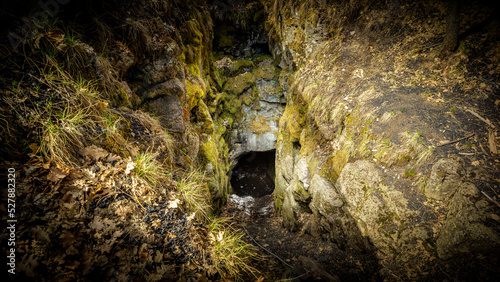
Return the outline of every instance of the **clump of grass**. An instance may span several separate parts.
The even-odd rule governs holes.
[[[409,170],[405,171],[404,176],[404,178],[408,178],[413,176],[415,174],[415,170],[411,168]]]
[[[242,274],[247,273],[254,275],[255,277],[258,272],[255,268],[251,266],[251,261],[258,258],[258,254],[256,248],[252,245],[245,242],[242,238],[245,235],[231,227],[227,218],[219,218],[215,219],[212,219],[209,224],[209,237],[212,248],[215,268],[224,280],[229,279],[242,280]]]
[[[174,151],[175,143],[174,145],[174,140],[171,134],[165,131],[163,131],[163,132],[160,136],[160,140],[161,146],[163,146],[166,152],[164,162],[165,163],[172,165],[174,162],[174,155],[175,155]]]
[[[194,213],[196,218],[201,221],[206,221],[208,217],[212,210],[211,201],[211,194],[207,184],[206,183],[204,174],[197,170],[191,170],[182,180],[178,182],[177,186],[178,190],[182,193],[182,196],[189,210],[189,212]]]
[[[426,148],[425,149],[422,145],[418,148],[420,149],[416,157],[415,164],[418,165],[422,164],[423,163],[429,159],[432,155],[433,151],[434,151],[435,147],[431,145]],[[420,143],[419,145],[421,145]]]
[[[165,175],[163,167],[156,161],[156,154],[151,153],[147,151],[143,153],[139,152],[136,157],[136,165],[134,169],[137,177],[143,178],[147,182],[154,187],[158,185]]]
[[[379,160],[383,159],[388,154],[391,149],[392,145],[393,145],[390,139],[382,139],[380,143],[379,142],[375,148],[375,149],[377,153],[375,154],[375,158]],[[392,164],[392,161],[389,163]]]
[[[57,118],[49,117],[44,123],[42,130],[40,144],[40,153],[45,159],[68,166],[73,166],[75,163],[75,156],[70,153],[76,151],[80,148],[84,147],[82,140],[81,126],[83,123],[84,112],[81,112],[68,116],[66,110]]]

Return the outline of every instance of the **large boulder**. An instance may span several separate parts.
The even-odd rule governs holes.
[[[185,131],[185,123],[183,115],[183,109],[180,102],[178,96],[174,95],[167,95],[152,101],[148,103],[148,109],[153,112],[158,116],[161,123],[166,129],[172,132],[176,132],[180,133]]]

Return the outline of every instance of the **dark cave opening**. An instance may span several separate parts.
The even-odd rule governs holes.
[[[275,150],[260,152],[251,152],[244,155],[239,159],[237,164],[232,171],[231,184],[234,194],[241,196],[251,196],[255,198],[259,198],[271,194],[274,190],[275,164]]]
[[[272,54],[269,47],[269,43],[265,42],[266,43],[256,43],[251,46],[253,53],[254,56],[261,55],[272,55]]]

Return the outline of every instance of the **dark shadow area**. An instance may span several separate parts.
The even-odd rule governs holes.
[[[242,156],[233,170],[231,181],[231,183],[234,193],[239,196],[251,196],[255,198],[259,198],[271,194],[274,189],[275,161],[275,150],[263,152],[252,152]]]
[[[257,43],[252,45],[251,47],[253,51],[253,55],[255,56],[260,55],[272,55],[272,54],[269,48],[269,44],[267,42],[265,43]]]

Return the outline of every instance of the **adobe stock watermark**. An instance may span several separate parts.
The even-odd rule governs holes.
[[[7,231],[8,235],[7,244],[7,259],[8,273],[15,274],[16,262],[16,226],[17,222],[16,215],[16,192],[16,172],[14,168],[9,168],[8,171],[7,185],[8,189],[7,200],[8,200],[7,205]]]
[[[64,5],[68,4],[72,0],[39,0],[38,3],[39,10],[34,13],[31,17],[31,21],[23,16],[22,20],[24,24],[20,30],[20,34],[12,32],[7,32],[7,37],[13,49],[16,51],[17,49],[23,41],[33,38],[36,35],[37,27],[43,27],[43,24],[47,21],[49,17],[54,17],[59,13],[60,9],[60,5]]]

